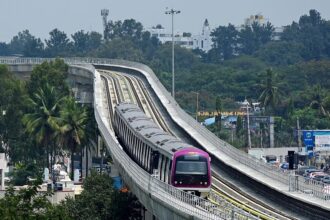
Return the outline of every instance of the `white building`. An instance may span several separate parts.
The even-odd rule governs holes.
[[[208,52],[212,47],[213,42],[212,41],[211,33],[212,31],[210,27],[209,23],[206,18],[202,27],[202,32],[196,35],[192,35],[189,33],[174,32],[174,40],[176,45],[179,45],[189,49],[200,49],[204,51],[204,52]],[[160,25],[157,26],[146,30],[151,33],[151,36],[157,37],[162,44],[172,42],[172,37],[171,32],[165,29]],[[252,15],[244,20],[244,25],[236,26],[236,28],[239,32],[245,25],[252,25],[255,21],[260,25],[265,25],[269,21],[264,16],[260,14]],[[275,27],[274,33],[271,40],[280,40],[280,36],[284,29],[283,27]]]
[[[207,19],[205,19],[202,29],[202,33],[198,35],[193,36],[193,49],[200,49],[204,51],[205,52],[209,51],[212,47],[212,39],[210,35],[211,35],[211,29],[210,27]]]
[[[212,42],[210,34],[211,34],[211,30],[207,19],[206,19],[203,25],[201,34],[191,36],[191,34],[187,33],[182,33],[178,32],[174,33],[174,38],[175,44],[182,46],[189,49],[200,49],[206,52],[210,50],[212,47]],[[170,42],[172,42],[172,36],[170,31],[168,31],[159,25],[156,27],[154,27],[147,30],[151,33],[151,36],[157,37],[162,44]]]
[[[4,153],[0,153],[0,190],[4,190],[5,188],[5,172],[8,172],[7,161]]]

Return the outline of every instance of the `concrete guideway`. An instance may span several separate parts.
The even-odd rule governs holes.
[[[157,78],[150,75],[150,72],[138,68],[133,67],[129,68],[140,72],[146,77],[151,87],[155,92],[173,120],[178,124],[197,141],[210,153],[234,169],[238,170],[258,182],[278,192],[286,195],[300,201],[306,205],[313,205],[330,212],[330,202],[323,200],[297,190],[289,190],[289,175],[278,170],[274,170],[265,164],[259,163],[261,162],[240,151],[231,146],[227,143],[222,141],[216,137],[208,131],[194,120],[191,120],[187,117],[182,117],[182,115],[188,115],[180,109],[179,109],[177,104],[159,82]],[[127,66],[121,65],[113,65],[122,68],[127,68]]]
[[[258,161],[238,151],[228,144],[215,137],[212,133],[208,131],[180,109],[176,103],[154,75],[151,69],[141,64],[125,61],[85,58],[74,60],[76,59],[65,59],[67,63],[72,64],[92,63],[100,65],[105,64],[108,66],[115,66],[115,67],[137,71],[144,75],[150,84],[151,87],[158,96],[161,102],[175,122],[179,125],[199,143],[213,155],[234,169],[242,173],[247,175],[254,180],[274,190],[305,203],[316,206],[330,212],[330,203],[299,191],[289,191],[289,176],[271,169]],[[45,59],[30,59],[26,58],[20,59],[7,58],[1,59],[0,57],[0,63],[7,63],[12,64],[16,68],[21,68],[21,65],[31,65],[41,63]],[[104,102],[96,102],[95,97],[97,96],[101,97],[101,91],[94,90],[94,102],[95,108],[104,109]],[[94,75],[94,88],[101,88],[101,85],[96,84],[96,75]],[[99,111],[99,119],[102,119],[106,113]],[[102,121],[104,127],[110,130],[106,120]],[[91,70],[91,68],[87,66],[86,70]]]

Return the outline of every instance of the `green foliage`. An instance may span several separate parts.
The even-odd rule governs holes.
[[[215,46],[213,50],[215,51],[215,54],[211,58],[212,61],[218,62],[222,60],[226,60],[234,57],[234,53],[235,54],[237,50],[237,46],[238,32],[235,27],[234,25],[230,24],[227,26],[220,26],[215,29],[211,34],[212,38],[212,40]]]
[[[46,197],[51,194],[47,193],[38,194],[39,184],[42,182],[41,179],[36,179],[38,180],[34,181],[26,188],[21,189],[17,192],[15,192],[13,187],[9,186],[6,191],[4,198],[0,199],[0,213],[1,219],[7,220],[12,219],[52,219],[53,216],[48,213],[52,208],[51,204]]]
[[[81,30],[71,35],[71,36],[73,40],[73,47],[74,53],[79,54],[79,56],[84,56],[90,54],[92,50],[96,50],[100,47],[102,38],[102,35],[96,32],[88,32],[86,33],[82,30]]]
[[[68,53],[66,52],[71,52],[72,45],[69,39],[65,33],[56,28],[49,33],[50,37],[47,41],[47,39],[45,40],[46,42],[47,47],[46,50],[46,54],[51,57],[62,56],[68,56]]]
[[[86,125],[87,127],[88,121],[88,113],[85,108],[78,105],[73,97],[66,97],[63,101],[60,112],[60,116],[55,124],[58,126],[58,137],[63,144],[64,148],[71,150],[71,161],[74,161],[74,155],[80,146],[81,148],[83,142],[85,142],[87,130]],[[71,173],[73,177],[73,170],[75,164],[71,163]]]
[[[240,53],[244,54],[251,55],[256,51],[263,45],[271,41],[271,36],[273,35],[274,29],[274,27],[270,24],[272,23],[267,22],[267,24],[260,25],[259,23],[255,22],[251,24],[253,25],[246,25],[242,28],[238,34],[239,38],[238,37],[238,41],[240,45],[239,49]]]
[[[236,133],[237,137],[241,137],[244,133],[243,126],[243,120],[241,116],[239,116],[237,117],[236,128]]]
[[[33,70],[29,81],[27,85],[28,91],[31,97],[34,93],[35,93],[41,88],[42,88],[47,84],[54,87],[57,91],[58,92],[64,94],[62,95],[67,95],[69,91],[67,85],[65,81],[67,79],[68,73],[68,65],[64,63],[64,61],[60,59],[56,59],[55,61],[48,62],[44,62],[40,65],[36,66]]]
[[[13,156],[14,149],[21,145],[21,143],[28,143],[27,140],[21,142],[23,135],[22,129],[22,125],[20,120],[23,115],[23,109],[25,108],[24,97],[25,92],[24,88],[24,84],[16,79],[14,77],[8,70],[7,66],[3,65],[0,65],[0,129],[0,143],[2,143],[0,146],[0,151]],[[25,155],[23,154],[18,154],[16,158]]]
[[[119,219],[141,219],[139,211],[140,207],[137,201],[135,196],[130,193],[125,193],[116,191],[113,187],[113,180],[109,175],[92,172],[90,176],[85,179],[83,186],[84,190],[82,192],[80,196],[75,199],[68,198],[62,205],[69,214],[72,219]]]
[[[42,173],[40,167],[39,167],[35,164],[31,163],[27,164],[24,164],[16,163],[14,170],[13,172],[8,175],[12,178],[11,179],[10,183],[15,186],[21,186],[25,185],[29,183],[29,178],[35,179],[39,177]]]
[[[11,41],[9,45],[10,51],[14,54],[18,54],[30,57],[42,56],[43,54],[44,45],[40,38],[36,38],[32,35],[30,34],[29,30],[25,30],[23,31],[18,33],[18,35],[14,36]]]
[[[98,52],[98,54],[100,57],[116,59],[122,59],[134,61],[142,61],[143,59],[143,55],[141,50],[137,48],[137,47],[131,40],[123,39],[116,38],[111,41],[107,42]]]
[[[263,85],[261,85],[262,89],[262,92],[259,98],[259,100],[261,103],[262,107],[264,107],[268,112],[275,111],[276,107],[280,101],[280,92],[277,86],[275,86],[274,78],[274,74],[272,70],[270,69],[267,70],[267,75]]]
[[[263,46],[259,50],[254,53],[256,57],[270,65],[275,66],[282,66],[291,65],[299,62],[303,60],[303,57],[299,54],[302,49],[302,45],[296,42],[278,41],[272,41]]]
[[[324,56],[329,57],[329,46],[328,42],[330,37],[328,33],[330,29],[330,24],[320,17],[320,13],[315,10],[310,10],[309,15],[305,15],[301,16],[298,23],[294,22],[290,25],[286,27],[282,35],[282,40],[290,42],[298,43],[303,46],[299,54],[306,60],[310,60],[314,59],[319,60]]]

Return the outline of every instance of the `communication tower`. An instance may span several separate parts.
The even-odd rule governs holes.
[[[109,14],[109,10],[107,9],[102,9],[101,12],[102,19],[103,21],[104,33],[103,33],[104,35],[104,39],[107,39],[108,37],[107,31],[108,29],[108,25],[107,18]]]

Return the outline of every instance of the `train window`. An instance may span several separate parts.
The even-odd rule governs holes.
[[[148,147],[148,151],[147,164],[147,169],[150,173],[151,168],[150,170],[151,156],[151,149],[152,148]]]
[[[159,165],[159,153],[156,151],[152,151],[152,169],[158,169]]]
[[[133,152],[134,156],[137,155],[137,151],[138,145],[136,137],[135,139],[134,143],[135,141],[133,148]]]
[[[129,146],[131,150],[132,153],[133,147],[132,149],[133,141],[133,136],[131,131],[129,128]]]
[[[140,149],[141,152],[141,156],[140,154],[141,159],[140,159],[141,161],[141,165],[143,168],[144,164],[144,145],[145,144],[141,145],[141,151]]]
[[[207,173],[207,162],[201,161],[178,161],[177,160],[175,173],[178,174],[185,174],[206,175]]]
[[[168,180],[168,159],[166,156],[165,160],[164,169],[164,180],[167,184]]]
[[[159,162],[159,166],[158,164],[159,170],[159,179],[162,180],[162,167],[163,155],[160,155]]]
[[[162,171],[161,173],[162,179],[160,180],[165,181],[166,169],[166,158],[163,154],[162,167]]]
[[[143,160],[142,154],[143,144],[140,144],[139,147],[137,154],[139,155],[139,160],[141,165],[143,165],[142,158]]]
[[[184,155],[186,156],[181,156],[177,158],[176,163],[175,173],[178,174],[205,175],[207,174],[207,159],[203,157],[201,157],[197,155]]]
[[[135,151],[135,155],[136,155],[139,161],[140,161],[140,158],[138,158],[139,154],[139,150],[141,149],[141,143],[139,140],[136,145],[137,146],[134,146]]]
[[[148,165],[147,160],[148,162],[148,149],[147,145],[144,144],[143,146],[144,152],[144,157],[143,155],[144,161],[144,168],[147,169]]]

